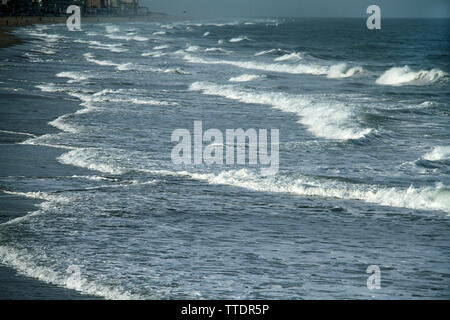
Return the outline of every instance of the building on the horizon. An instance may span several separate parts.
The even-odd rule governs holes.
[[[127,15],[148,14],[148,9],[144,7],[139,7],[139,0],[0,0],[0,11],[2,15],[11,15],[15,16],[26,15],[65,15],[67,8],[71,5],[76,5],[80,6],[82,14],[93,15]]]

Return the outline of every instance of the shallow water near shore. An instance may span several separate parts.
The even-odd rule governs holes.
[[[83,31],[69,32],[64,25],[37,25],[16,29],[15,34],[25,40],[25,44],[0,50],[1,145],[3,156],[0,187],[5,196],[36,199],[35,208],[16,218],[5,216],[0,225],[0,262],[26,276],[89,295],[113,299],[224,299],[449,298],[450,133],[449,116],[449,20],[386,20],[380,33],[366,30],[364,21],[356,19],[235,19],[231,20],[104,24],[82,24]],[[276,176],[261,176],[260,167],[248,165],[177,166],[171,162],[171,133],[179,127],[193,132],[194,121],[202,120],[204,129],[280,129],[280,167]],[[382,279],[380,290],[367,290],[368,265],[379,265]],[[28,164],[26,170],[12,172],[14,161]]]

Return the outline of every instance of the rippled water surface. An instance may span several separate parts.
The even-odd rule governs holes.
[[[259,299],[325,298],[450,298],[449,262],[450,167],[449,20],[386,20],[381,31],[367,31],[364,20],[342,20],[247,19],[243,20],[82,25],[83,32],[69,32],[64,25],[30,26],[15,31],[26,40],[25,44],[0,51],[0,108],[16,108],[21,104],[32,112],[52,105],[62,110],[69,105],[77,107],[49,122],[58,132],[45,134],[28,131],[24,145],[55,147],[63,152],[55,160],[70,167],[86,168],[85,174],[0,176],[0,186],[6,193],[44,200],[31,214],[0,224],[0,261],[29,276],[86,293],[111,298],[236,298]],[[259,167],[247,165],[177,166],[171,162],[171,132],[179,127],[193,131],[194,120],[202,120],[204,128],[279,129],[280,171],[274,176],[261,175]],[[366,286],[368,265],[379,265],[382,276],[381,290],[369,291]],[[74,265],[80,272],[79,278],[68,272]],[[33,149],[23,159],[35,157],[39,149]],[[13,127],[0,129],[15,132]]]

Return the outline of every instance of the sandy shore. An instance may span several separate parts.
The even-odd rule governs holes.
[[[27,16],[20,16],[18,17],[0,17],[0,48],[8,47],[8,46],[20,44],[22,43],[21,39],[10,33],[13,28],[18,27],[37,24],[54,24],[65,23],[68,17],[49,17]],[[152,13],[145,16],[101,16],[95,17],[91,16],[87,17],[81,17],[81,23],[111,23],[130,22],[161,21],[170,20],[173,18],[163,13]]]

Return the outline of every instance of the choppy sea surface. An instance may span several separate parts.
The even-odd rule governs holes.
[[[364,19],[274,19],[270,18],[113,24],[82,24],[82,32],[69,32],[65,25],[36,25],[15,30],[27,43],[0,51],[0,108],[16,108],[8,96],[22,97],[31,108],[45,108],[47,103],[79,105],[79,109],[50,121],[60,132],[28,136],[22,144],[48,146],[63,150],[56,162],[87,169],[85,175],[35,176],[0,176],[2,192],[43,200],[32,213],[0,224],[0,261],[26,275],[85,293],[115,299],[223,299],[450,298],[450,151],[449,20],[383,20],[381,30],[367,31]],[[202,120],[204,129],[279,129],[279,172],[274,176],[264,176],[256,165],[174,165],[171,160],[171,133],[179,127],[192,131],[195,120]],[[367,290],[368,265],[378,265],[381,271],[381,290]]]

